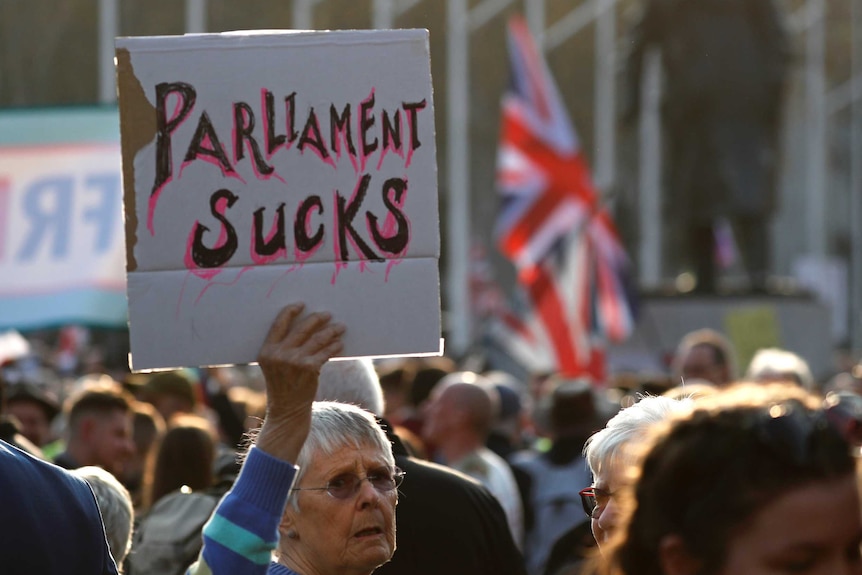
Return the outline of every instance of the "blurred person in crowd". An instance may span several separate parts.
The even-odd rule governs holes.
[[[327,362],[322,368],[316,399],[338,401],[357,405],[376,414],[392,444],[396,465],[407,473],[400,490],[402,496],[397,509],[398,547],[391,561],[378,569],[375,575],[429,575],[443,573],[454,575],[522,575],[526,573],[521,555],[507,526],[505,513],[496,498],[480,483],[452,469],[416,458],[404,444],[402,434],[409,431],[402,427],[393,426],[381,413],[386,413],[386,394],[381,395],[382,385],[368,360]]]
[[[134,513],[131,495],[116,477],[102,468],[93,466],[88,466],[72,470],[72,473],[86,480],[95,495],[103,522],[111,554],[120,572],[123,572],[122,565],[131,547],[131,540],[134,523]]]
[[[132,407],[132,437],[135,447],[134,453],[124,466],[123,476],[119,478],[129,491],[132,497],[134,509],[140,510],[143,504],[143,487],[145,471],[150,457],[165,432],[166,425],[162,417],[150,403],[135,401]]]
[[[51,424],[60,411],[59,400],[53,392],[31,383],[19,383],[8,388],[6,404],[8,414],[14,417],[19,422],[22,434],[40,449],[54,440]]]
[[[765,348],[757,351],[751,360],[744,376],[746,380],[757,382],[792,382],[809,391],[816,392],[817,386],[807,362],[798,355],[792,352],[777,348]]]
[[[412,414],[401,420],[401,425],[420,437],[426,442],[425,447],[429,450],[433,450],[433,446],[427,444],[427,438],[423,437],[422,431],[424,424],[425,408],[432,391],[442,378],[456,370],[456,363],[450,358],[442,356],[440,357],[428,357],[416,358],[415,374],[410,387],[410,403],[412,407]]]
[[[748,383],[696,400],[693,409],[656,426],[643,444],[643,453],[634,464],[619,470],[632,481],[613,491],[604,505],[616,504],[618,519],[616,536],[604,547],[603,573],[616,575],[708,573],[724,574],[786,573],[859,574],[862,525],[854,449],[842,432],[845,427],[840,404],[827,402],[795,385]]]
[[[194,413],[198,405],[198,400],[191,377],[183,370],[159,372],[151,376],[142,389],[142,399],[154,405],[165,421],[169,421],[176,413]]]
[[[228,397],[237,412],[243,423],[243,437],[252,430],[259,428],[263,421],[265,416],[266,401],[265,394],[259,391],[243,386],[235,386],[228,389]]]
[[[671,367],[676,385],[689,379],[700,379],[705,380],[718,387],[723,387],[736,380],[736,364],[735,351],[730,341],[722,334],[712,329],[705,328],[690,332],[682,338],[675,352]]]
[[[588,519],[580,513],[582,506],[579,491],[592,483],[592,475],[582,452],[587,438],[604,427],[616,408],[586,380],[568,380],[554,375],[548,382],[552,390],[546,398],[551,445],[549,451],[525,450],[514,454],[509,460],[513,467],[522,473],[517,474],[525,511],[526,542],[524,547],[529,573],[536,575],[544,575],[555,542],[580,526],[580,536],[572,536],[571,553],[582,557],[588,547],[592,546]]]
[[[395,550],[395,508],[403,472],[396,467],[388,438],[370,413],[358,407],[337,403],[314,401],[320,369],[327,360],[341,350],[344,327],[331,322],[329,313],[303,314],[303,305],[290,305],[278,314],[261,348],[259,362],[267,384],[267,417],[243,464],[242,472],[232,490],[220,501],[215,514],[205,527],[201,560],[189,570],[190,574],[238,575],[271,573],[278,575],[367,575],[389,560]],[[247,533],[254,536],[236,537],[236,533]],[[270,562],[270,552],[275,551],[275,562]]]
[[[97,383],[85,383],[68,401],[66,412],[67,422],[65,450],[55,458],[54,463],[67,469],[93,465],[102,467],[116,476],[123,477],[123,466],[133,457],[135,448],[132,438],[132,405],[134,401],[122,388],[119,383],[109,378],[99,378]]]
[[[853,393],[862,397],[862,361],[844,371],[840,372],[832,377],[827,383],[824,390],[826,392],[832,391],[841,392],[841,391]]]
[[[520,548],[523,544],[524,527],[522,501],[513,473],[506,461],[486,447],[485,443],[499,409],[492,386],[483,376],[473,372],[455,372],[444,377],[433,390],[427,408],[422,437],[435,447],[434,460],[472,477],[485,485],[500,502],[505,512],[513,538]]]
[[[665,397],[677,400],[689,398],[695,399],[713,394],[719,392],[719,389],[709,382],[705,380],[693,379],[689,379],[683,383],[669,389],[662,394]]]
[[[600,548],[604,548],[614,534],[619,522],[618,501],[614,495],[628,482],[626,471],[637,454],[637,444],[647,433],[651,427],[678,413],[684,413],[691,409],[692,399],[673,399],[666,397],[643,397],[640,401],[622,410],[608,421],[607,425],[588,439],[584,448],[584,453],[592,475],[592,485],[580,491],[583,508],[591,522],[591,529],[596,542]]]
[[[524,433],[526,413],[530,408],[529,397],[526,390],[526,386],[510,374],[502,371],[491,371],[483,373],[491,385],[498,398],[499,411],[486,441],[486,447],[506,460],[513,453],[525,447],[525,440]]]
[[[16,418],[7,413],[6,406],[8,387],[4,378],[0,375],[0,440],[1,440],[39,458],[45,458],[41,449],[21,433],[20,424]]]
[[[385,402],[386,413],[384,415],[389,422],[394,425],[402,425],[402,422],[415,417],[415,407],[411,401],[411,390],[418,363],[417,358],[399,358],[380,363],[376,367]]]
[[[6,575],[66,575],[72,573],[99,575],[116,575],[117,569],[109,549],[98,505],[91,489],[83,478],[33,456],[0,440],[0,508],[3,520],[0,524],[0,569]]]
[[[214,483],[214,463],[216,452],[216,442],[211,424],[205,418],[190,414],[178,414],[168,423],[168,428],[155,448],[148,462],[144,477],[143,503],[145,511],[150,508],[164,496],[184,487],[192,491],[204,491]]]

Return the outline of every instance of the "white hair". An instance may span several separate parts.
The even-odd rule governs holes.
[[[96,498],[104,526],[109,547],[118,569],[121,569],[123,562],[131,547],[134,518],[134,513],[132,499],[127,489],[109,472],[99,467],[93,466],[86,466],[71,471],[88,482]]]
[[[377,448],[389,466],[394,467],[395,461],[391,443],[371,412],[354,405],[335,402],[316,402],[312,404],[311,425],[308,436],[297,458],[296,464],[299,469],[293,484],[299,485],[305,470],[315,458],[329,456],[343,447],[350,446],[358,448],[370,446]],[[289,498],[290,503],[298,510],[298,502],[294,491]]]
[[[623,451],[626,445],[640,438],[651,425],[662,421],[674,414],[688,412],[693,402],[690,398],[676,399],[660,396],[647,396],[629,407],[623,409],[610,419],[605,427],[591,436],[585,444],[584,453],[593,476],[601,474],[603,466],[611,464],[621,456],[625,456]]]
[[[336,401],[342,403],[354,404],[381,417],[384,413],[384,399],[378,375],[371,360],[367,358],[331,361],[326,362],[320,371],[318,388],[315,400],[320,401]]]
[[[757,351],[750,363],[746,372],[745,378],[754,381],[760,381],[780,379],[786,379],[796,383],[808,391],[816,391],[816,385],[807,362],[793,352],[777,348],[765,348]]]

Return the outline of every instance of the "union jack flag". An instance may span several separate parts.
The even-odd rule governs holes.
[[[590,376],[599,381],[604,378],[604,356],[601,344],[604,340],[621,341],[633,330],[633,301],[628,279],[629,262],[610,215],[600,203],[575,132],[552,77],[522,17],[510,20],[508,41],[511,60],[510,86],[503,98],[501,140],[498,156],[497,186],[503,199],[496,230],[498,247],[516,266],[520,283],[526,292],[541,332],[538,336],[553,349],[559,373],[572,376]]]

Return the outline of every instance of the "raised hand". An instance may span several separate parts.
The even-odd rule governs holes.
[[[344,326],[332,322],[330,314],[323,312],[313,313],[300,317],[305,309],[304,304],[293,304],[286,307],[278,314],[269,331],[259,353],[258,360],[266,382],[267,396],[267,415],[257,441],[257,446],[277,458],[288,461],[295,461],[309,431],[311,406],[317,389],[319,371],[324,363],[342,349],[342,336],[345,330]]]

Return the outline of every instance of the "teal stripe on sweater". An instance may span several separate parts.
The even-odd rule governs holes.
[[[216,514],[211,519],[205,530],[205,536],[258,565],[268,565],[271,561],[271,552],[274,545],[265,541],[253,533],[233,523],[220,515]]]

